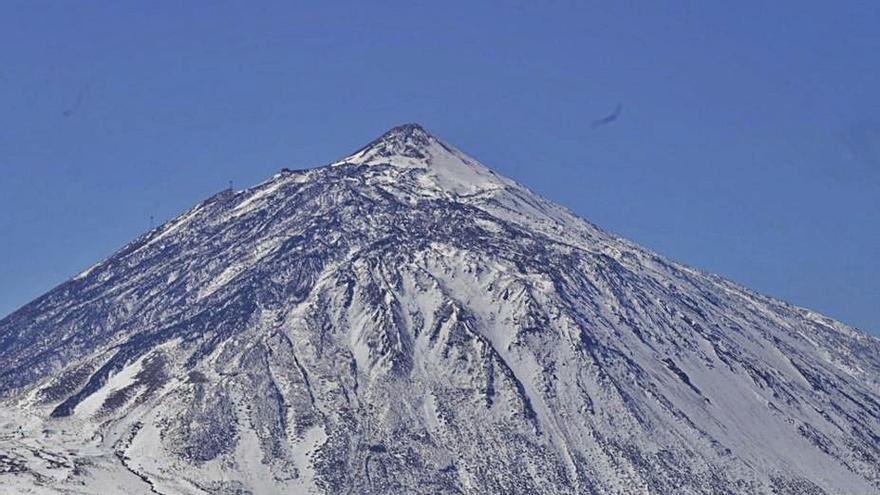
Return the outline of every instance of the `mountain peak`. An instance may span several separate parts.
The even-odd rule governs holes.
[[[416,167],[426,167],[445,157],[456,157],[460,159],[463,155],[441,141],[420,125],[415,123],[406,123],[392,128],[376,139],[342,161],[347,163],[366,164],[386,164],[400,166],[407,168]]]
[[[420,139],[431,139],[433,137],[424,127],[417,123],[406,123],[394,127],[390,129],[379,138],[379,140],[394,140],[398,141],[401,139],[411,138]]]
[[[471,194],[496,190],[504,187],[505,180],[474,159],[437,138],[419,124],[409,123],[394,127],[353,154],[335,163],[334,165],[350,164],[378,166],[390,166],[396,169],[421,170],[425,179],[421,184],[440,193]]]
[[[394,155],[405,156],[413,158],[424,158],[427,150],[433,144],[440,141],[430,134],[425,128],[418,124],[414,123],[408,123],[394,127],[386,132],[376,140],[369,144],[366,148],[377,148]]]

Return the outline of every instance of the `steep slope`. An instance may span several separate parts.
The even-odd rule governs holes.
[[[689,493],[880,494],[880,342],[849,327],[668,260],[607,233],[490,170],[413,124],[394,129],[349,157],[322,168],[282,172],[251,190],[219,193],[0,321],[0,485],[52,493],[142,493],[182,494],[303,493],[594,494]]]

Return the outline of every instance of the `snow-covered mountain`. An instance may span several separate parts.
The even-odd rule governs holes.
[[[880,341],[837,322],[669,260],[604,231],[487,168],[413,124],[395,128],[346,159],[312,170],[285,170],[252,189],[217,194],[0,321],[0,493],[305,494],[880,494]]]

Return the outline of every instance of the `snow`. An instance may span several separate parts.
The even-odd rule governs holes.
[[[183,215],[171,221],[158,229],[158,234],[154,234],[152,238],[139,249],[143,249],[149,246],[153,245],[166,238],[178,231],[197,217],[204,204],[200,204],[195,207]]]
[[[120,390],[132,384],[135,377],[141,370],[143,362],[147,356],[144,356],[133,363],[125,367],[117,373],[110,376],[105,384],[99,390],[88,397],[75,408],[75,413],[77,416],[88,417],[93,416],[98,412],[105,401],[113,392]]]
[[[423,192],[450,197],[465,196],[477,194],[488,194],[502,189],[511,182],[496,175],[486,167],[453,147],[441,142],[421,129],[407,130],[410,134],[388,136],[390,141],[383,141],[336,162],[330,166],[345,164],[372,165],[388,165],[400,169],[426,169],[427,173],[419,177]],[[418,146],[418,156],[409,155],[413,146]],[[413,140],[417,141],[424,140],[422,144],[414,144]]]
[[[76,494],[110,494],[147,495],[153,493],[140,479],[116,463],[115,457],[103,448],[91,425],[74,418],[47,425],[35,414],[0,405],[0,455],[19,460],[27,470],[20,473],[5,472],[0,467],[0,493],[45,495]]]
[[[232,215],[238,215],[257,207],[260,201],[270,197],[277,191],[286,184],[286,181],[277,179],[261,187],[256,188],[254,192],[234,207],[232,211]]]
[[[197,299],[200,300],[205,299],[257,264],[264,258],[276,251],[284,240],[279,238],[269,238],[254,247],[250,254],[246,256],[238,262],[233,263],[226,267],[203,288],[198,292]]]
[[[323,427],[318,424],[306,431],[303,439],[293,445],[293,449],[292,456],[298,470],[298,478],[295,487],[297,493],[308,494],[314,494],[321,493],[314,479],[315,475],[312,457],[317,450],[322,446],[327,439],[326,433]]]
[[[81,272],[72,279],[74,280],[79,280],[84,279],[96,269],[101,266],[104,262],[100,262],[93,265],[85,270]]]

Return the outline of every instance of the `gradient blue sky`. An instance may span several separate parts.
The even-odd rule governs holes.
[[[233,181],[238,189],[255,184],[285,166],[299,168],[327,163],[363,145],[393,125],[414,121],[494,168],[606,228],[681,261],[720,274],[765,293],[812,308],[869,331],[880,331],[880,12],[879,2],[489,2],[335,2],[325,5],[290,2],[5,2],[0,7],[0,316],[7,313],[106,256],[148,228],[150,214],[165,221]],[[619,101],[624,108],[617,122],[593,130],[590,122],[611,112]]]

